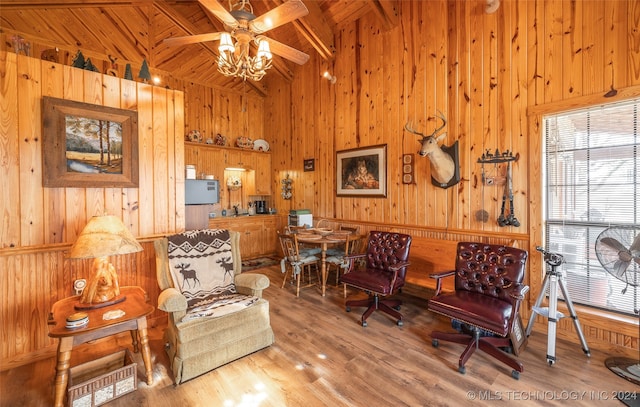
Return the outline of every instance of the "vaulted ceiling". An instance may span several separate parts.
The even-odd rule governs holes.
[[[0,26],[4,32],[23,36],[26,40],[71,51],[81,49],[85,56],[105,60],[110,56],[118,56],[119,62],[139,66],[145,58],[153,73],[165,74],[192,82],[240,90],[243,81],[223,76],[216,69],[217,41],[171,47],[163,41],[167,38],[224,31],[224,26],[208,9],[195,0],[107,0],[33,0],[29,1],[1,0],[0,5]],[[309,54],[327,60],[333,60],[335,51],[334,43],[335,33],[348,24],[371,12],[377,14],[382,29],[393,26],[396,20],[397,0],[303,0],[309,11],[308,15],[264,33],[268,37]],[[296,64],[276,56],[269,75],[277,74],[289,80],[295,75]],[[255,15],[259,16],[282,4],[284,0],[250,0]],[[248,82],[258,93],[266,94],[260,83]],[[218,0],[227,9],[231,8],[227,0]]]

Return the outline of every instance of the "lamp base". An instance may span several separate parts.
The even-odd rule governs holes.
[[[629,358],[621,357],[610,357],[605,360],[605,365],[613,372],[619,376],[635,384],[640,385],[640,362]]]
[[[76,310],[88,310],[100,308],[112,305],[123,302],[127,297],[124,295],[120,295],[110,300],[98,303],[84,303],[79,300],[77,304],[73,305]]]

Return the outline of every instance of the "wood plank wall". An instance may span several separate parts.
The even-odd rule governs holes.
[[[529,250],[530,307],[539,294],[544,273],[541,259],[534,247],[543,243],[541,223],[541,115],[546,112],[574,108],[581,103],[594,104],[615,100],[602,95],[615,88],[621,98],[636,93],[626,89],[640,84],[639,1],[504,0],[496,14],[485,14],[485,1],[432,0],[396,2],[400,24],[384,32],[373,13],[340,28],[335,40],[337,50],[335,61],[327,62],[314,57],[298,70],[291,85],[275,77],[266,78],[270,96],[265,103],[265,117],[270,120],[267,137],[277,140],[273,152],[274,175],[281,178],[288,174],[293,178],[293,199],[286,201],[275,195],[277,209],[310,208],[316,217],[356,224],[408,228],[420,237],[456,240],[461,234],[485,241],[508,239]],[[417,128],[428,134],[437,126],[433,118],[439,109],[448,117],[446,145],[459,141],[461,182],[447,190],[432,186],[428,158],[416,157],[414,185],[401,184],[401,156],[406,153],[415,153],[419,147],[415,137],[402,129],[405,123],[412,120]],[[379,144],[388,144],[388,194],[386,198],[338,198],[335,194],[335,151]],[[483,153],[509,150],[520,157],[513,165],[514,211],[522,226],[499,227],[496,222],[502,202],[503,185],[483,185],[482,167],[477,161]],[[622,324],[616,316],[580,308],[581,322],[588,339],[638,349],[637,319],[627,317]],[[485,165],[487,175],[504,176],[505,165]],[[570,322],[562,325],[560,335],[577,341]],[[315,172],[303,172],[303,159],[316,158]],[[338,78],[334,85],[319,77],[326,69]],[[489,214],[487,222],[481,219],[482,210]],[[535,114],[527,115],[535,107]]]
[[[44,356],[55,350],[55,344],[48,338],[46,320],[52,304],[59,299],[73,295],[72,284],[75,279],[88,277],[88,262],[65,260],[66,252],[91,216],[102,213],[118,215],[143,244],[144,252],[115,260],[121,285],[138,285],[144,288],[154,305],[158,297],[152,241],[156,236],[183,230],[185,225],[184,196],[184,136],[190,129],[199,129],[206,138],[221,132],[232,144],[238,136],[246,134],[261,139],[263,124],[263,98],[250,94],[223,90],[165,77],[176,90],[121,79],[0,50],[0,149],[2,180],[0,191],[0,213],[2,217],[0,232],[0,309],[1,328],[0,370]],[[140,188],[42,188],[41,101],[43,95],[138,111]],[[34,55],[51,45],[33,43]],[[164,318],[165,314],[157,310],[151,318]],[[100,66],[107,62],[93,60]]]
[[[145,252],[116,259],[121,285],[139,285],[145,288],[154,302],[158,295],[151,240],[155,236],[184,228],[184,146],[182,135],[184,124],[183,93],[10,53],[0,52],[0,104],[2,112],[0,146],[0,169],[3,179],[0,197],[2,224],[0,231],[0,317],[2,321],[0,357],[4,367],[51,349],[55,343],[48,338],[46,320],[52,304],[59,299],[73,295],[72,282],[78,277],[88,278],[89,261],[67,260],[63,257],[91,216],[106,213],[118,216],[144,244]],[[139,163],[139,188],[43,188],[42,183],[42,151],[41,116],[41,96],[50,96],[100,105],[138,111]]]

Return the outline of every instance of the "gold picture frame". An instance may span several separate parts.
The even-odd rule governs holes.
[[[78,187],[82,188],[99,187],[138,187],[139,177],[138,152],[138,120],[136,111],[102,106],[51,97],[43,97],[43,123],[42,127],[43,147],[43,187]]]
[[[336,186],[337,196],[368,197],[386,197],[387,193],[387,144],[360,148],[338,151],[336,153]]]

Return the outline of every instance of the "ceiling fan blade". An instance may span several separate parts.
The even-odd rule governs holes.
[[[269,43],[271,52],[282,57],[300,65],[306,63],[309,59],[309,55],[303,52],[279,42],[264,36],[258,36],[257,39],[260,40],[265,40]]]
[[[196,43],[219,40],[221,33],[217,32],[218,33],[209,33],[178,37],[168,38],[163,41],[170,46],[178,46]]]
[[[599,241],[603,244],[619,252],[622,251],[627,251],[626,247],[616,239],[609,237],[604,237]]]
[[[290,0],[256,18],[249,22],[249,28],[256,34],[260,34],[274,28],[292,21],[308,14],[308,10],[301,0]]]
[[[238,26],[238,22],[229,11],[222,6],[217,0],[198,0],[200,4],[207,8],[217,18],[226,25],[232,28],[236,28]]]

